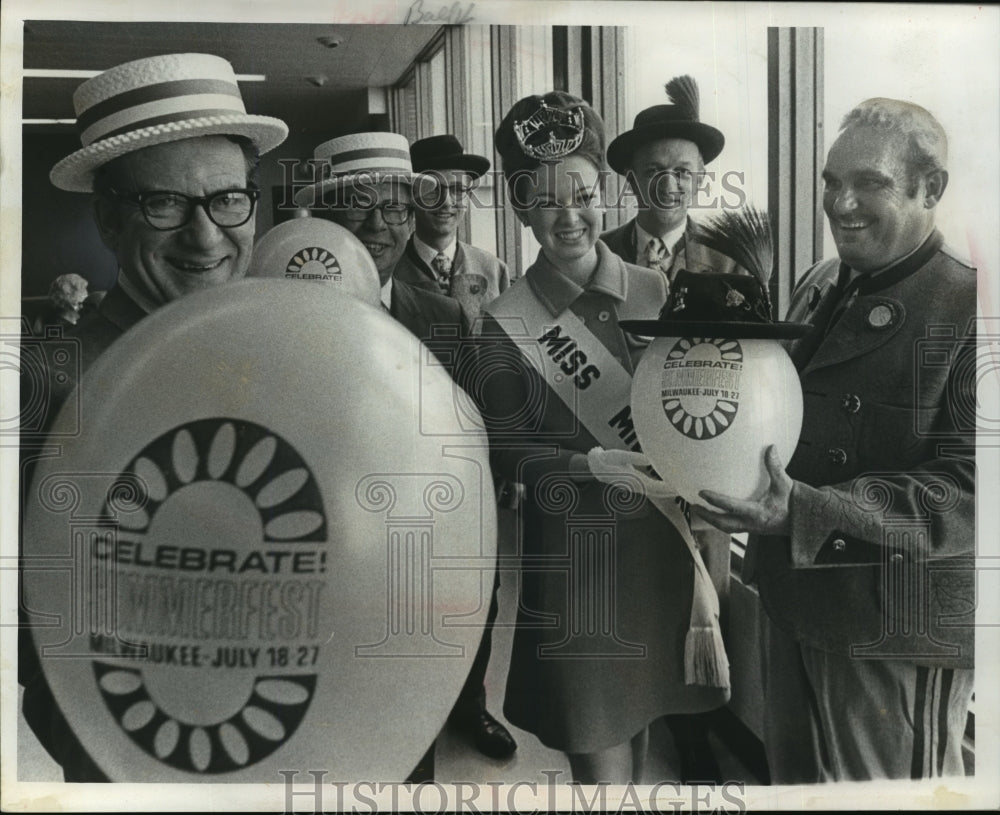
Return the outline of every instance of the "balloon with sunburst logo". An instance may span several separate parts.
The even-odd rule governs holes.
[[[43,670],[58,705],[86,752],[112,781],[281,782],[280,769],[324,769],[335,779],[404,781],[441,729],[471,666],[484,625],[495,560],[495,501],[485,433],[475,409],[426,347],[395,321],[328,286],[291,285],[277,280],[243,280],[178,300],[139,322],[84,373],[82,388],[56,422],[55,431],[80,423],[82,433],[62,435],[61,455],[41,461],[26,496],[24,596]]]
[[[340,293],[356,298],[373,306],[379,306],[380,286],[378,272],[370,254],[359,240],[347,229],[337,224],[319,217],[305,217],[290,220],[274,226],[255,243],[247,276],[323,283]]]
[[[690,503],[703,504],[697,492],[708,489],[747,499],[768,486],[761,454],[768,444],[775,443],[783,460],[787,462],[795,448],[801,426],[802,402],[796,371],[784,350],[774,340],[696,337],[658,337],[649,345],[634,374],[632,393],[632,416],[639,443],[659,475]]]
[[[706,489],[744,499],[758,497],[770,485],[762,454],[773,443],[784,463],[790,460],[797,444],[802,422],[802,394],[796,370],[780,340],[798,339],[810,330],[807,324],[773,321],[768,285],[773,255],[766,213],[750,208],[740,212],[726,211],[701,228],[699,241],[735,260],[751,273],[745,274],[677,272],[659,317],[654,320],[622,320],[622,328],[641,337],[654,337],[635,370],[631,395],[631,411],[636,437],[657,473],[691,504],[704,504],[697,494]]]

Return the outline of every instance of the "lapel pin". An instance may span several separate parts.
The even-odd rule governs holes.
[[[891,306],[885,304],[881,304],[872,308],[868,315],[867,320],[870,326],[875,329],[883,329],[888,327],[893,323],[894,317],[894,312]]]

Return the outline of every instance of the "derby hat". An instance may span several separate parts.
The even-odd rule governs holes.
[[[413,171],[417,173],[438,170],[455,170],[467,172],[474,178],[480,178],[490,167],[490,161],[485,157],[464,152],[463,146],[455,136],[448,134],[419,139],[409,147]]]
[[[282,143],[288,134],[287,124],[277,118],[247,114],[232,65],[228,61],[213,55],[188,53],[156,56],[118,65],[86,81],[76,89],[73,98],[82,148],[58,162],[50,172],[50,181],[61,189],[77,192],[92,192],[95,170],[114,159],[149,146],[206,135],[228,135],[248,138],[262,154]]]
[[[681,269],[676,275],[667,299],[656,320],[623,320],[620,325],[624,331],[643,336],[698,337],[753,339],[790,339],[803,336],[813,327],[806,323],[776,322],[771,319],[769,300],[759,280],[754,275],[705,273],[696,273]]]
[[[644,109],[635,117],[632,129],[621,134],[610,143],[607,153],[608,164],[619,174],[625,175],[633,153],[641,146],[655,140],[672,138],[689,140],[695,143],[707,164],[720,154],[725,144],[725,137],[719,130],[699,120],[700,97],[697,85],[690,76],[685,75],[671,80],[666,86],[668,97],[673,104],[657,105]]]
[[[410,185],[413,178],[413,169],[410,154],[409,143],[404,135],[388,132],[361,132],[338,137],[320,144],[314,149],[314,160],[321,166],[322,180],[295,192],[294,201],[297,206],[313,206],[326,192],[344,189],[356,182],[377,183],[383,180]]]

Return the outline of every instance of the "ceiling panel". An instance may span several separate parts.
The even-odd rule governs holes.
[[[240,83],[248,111],[275,116],[285,119],[294,130],[334,134],[350,130],[360,115],[363,120],[367,110],[367,88],[394,84],[423,50],[439,35],[440,27],[432,26],[294,24],[110,22],[56,21],[26,21],[24,36],[24,68],[102,70],[126,61],[158,54],[192,51],[218,54],[231,62],[238,74],[265,74],[268,81]],[[28,78],[24,82],[24,118],[75,118],[71,93],[82,80]],[[323,36],[340,38],[339,47],[328,49],[316,40]],[[321,88],[307,81],[309,77],[324,77]]]

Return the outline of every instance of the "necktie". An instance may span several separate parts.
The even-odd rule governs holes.
[[[670,255],[663,241],[660,238],[654,237],[649,240],[645,250],[645,264],[647,268],[656,269],[666,273],[668,272],[670,263]]]
[[[448,294],[450,287],[450,279],[452,268],[452,263],[446,255],[442,253],[438,253],[433,259],[432,264],[439,286],[444,294]]]

